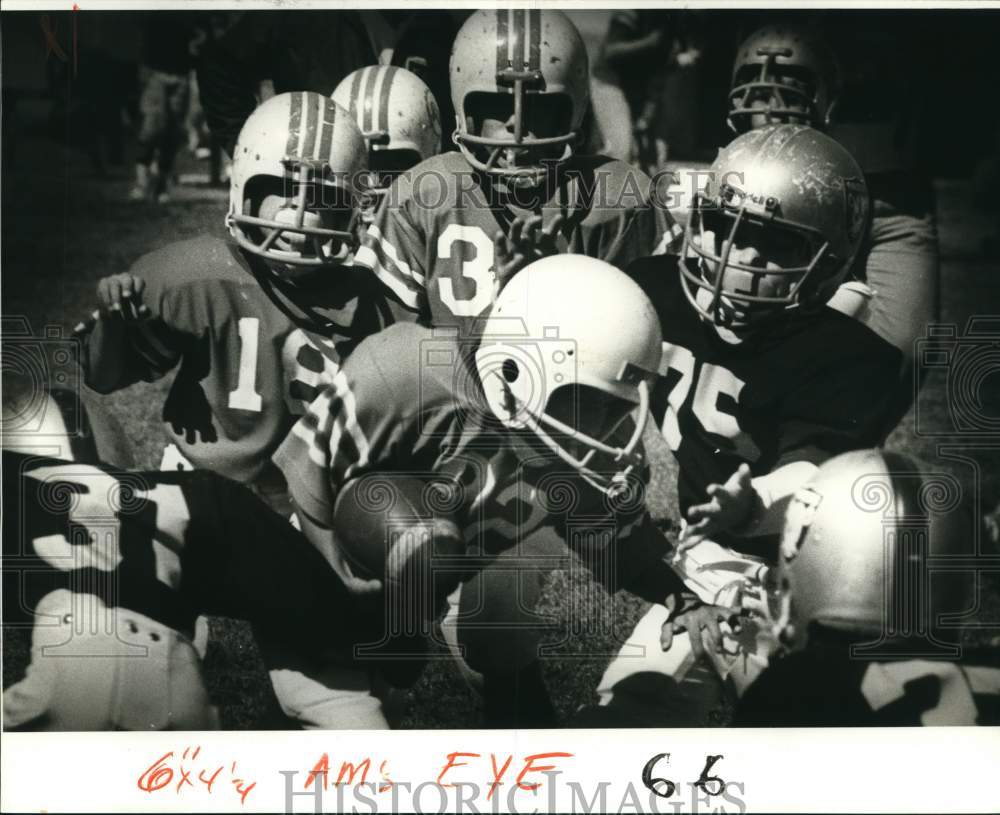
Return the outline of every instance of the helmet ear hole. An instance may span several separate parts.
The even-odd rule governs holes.
[[[520,369],[516,361],[511,358],[507,358],[502,362],[501,370],[504,380],[508,383],[515,383],[520,376]]]

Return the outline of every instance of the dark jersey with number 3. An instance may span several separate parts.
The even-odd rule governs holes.
[[[626,270],[644,289],[659,313],[665,350],[652,399],[653,416],[679,463],[678,492],[682,511],[703,500],[709,484],[725,482],[743,461],[749,464],[755,477],[797,460],[819,463],[836,454],[877,444],[882,440],[885,413],[893,395],[900,358],[899,351],[862,324],[826,307],[815,313],[792,313],[757,331],[739,344],[728,343],[695,311],[683,293],[677,256],[642,258]]]
[[[204,236],[170,245],[140,258],[130,270],[147,284],[143,298],[154,316],[142,328],[125,333],[124,348],[105,349],[102,321],[88,339],[89,353],[83,354],[90,371],[109,364],[119,365],[112,391],[142,380],[155,381],[180,364],[162,410],[169,438],[195,467],[214,470],[241,482],[251,482],[269,465],[270,457],[300,413],[337,372],[341,360],[364,337],[379,330],[389,319],[380,290],[368,271],[360,267],[346,267],[322,273],[312,285],[291,285],[268,273],[227,240]]]

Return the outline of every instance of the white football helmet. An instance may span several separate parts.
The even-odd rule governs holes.
[[[476,368],[490,410],[506,427],[531,431],[546,447],[600,490],[611,493],[621,489],[630,470],[640,462],[639,447],[649,412],[649,379],[656,375],[662,352],[662,338],[656,310],[639,286],[611,264],[582,255],[564,254],[540,259],[521,270],[500,293],[483,328],[483,339],[475,356]],[[606,441],[631,411],[636,408],[636,428],[628,442],[619,448]],[[595,453],[611,455],[618,471],[610,478],[590,466]],[[582,456],[571,452],[551,435],[551,430],[588,451]],[[586,388],[602,394],[604,406],[586,398]]]
[[[230,206],[225,223],[241,248],[265,258],[273,268],[338,266],[348,261],[358,243],[356,224],[360,203],[359,181],[366,166],[367,147],[351,115],[330,99],[313,92],[280,93],[261,104],[246,121],[237,140],[231,173]],[[264,212],[260,205],[265,198],[282,202]]]
[[[457,34],[450,59],[450,89],[458,125],[452,138],[472,167],[507,179],[538,183],[548,170],[541,162],[539,151],[562,146],[563,150],[557,161],[564,161],[570,157],[579,138],[584,116],[589,106],[589,68],[586,48],[577,29],[563,12],[552,9],[490,9],[473,12]],[[486,137],[479,133],[470,111],[470,102],[483,95],[501,95],[511,99],[513,119],[512,140],[503,140]],[[556,105],[561,115],[561,133],[546,137],[526,136],[524,113],[527,104]],[[497,164],[503,150],[517,148],[538,161],[532,165],[502,167]]]
[[[907,455],[881,450],[865,450],[842,454],[823,464],[808,483],[795,494],[786,512],[778,565],[768,578],[771,588],[768,606],[776,638],[789,652],[806,648],[814,626],[870,643],[872,649],[905,649],[920,645],[933,651],[945,648],[937,623],[943,613],[956,614],[972,606],[966,575],[941,573],[942,555],[956,569],[963,554],[974,553],[975,520],[957,479],[946,473],[930,473]]]
[[[368,169],[374,172],[381,169],[380,163],[387,164],[386,170],[404,170],[437,154],[441,146],[440,114],[437,102],[429,87],[415,74],[401,67],[386,65],[374,65],[356,70],[342,80],[332,94],[332,100],[352,114],[368,146]]]

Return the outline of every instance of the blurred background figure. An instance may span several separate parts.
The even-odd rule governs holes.
[[[161,12],[147,18],[144,34],[142,63],[140,69],[141,96],[139,102],[140,125],[137,139],[136,172],[135,184],[128,197],[133,201],[153,200],[162,203],[168,200],[168,185],[178,150],[185,143],[187,114],[189,101],[189,73],[194,64],[191,43],[195,33],[190,14]]]
[[[218,40],[207,44],[199,62],[197,75],[206,124],[230,156],[242,124],[259,103],[273,95],[284,92],[307,90],[329,95],[350,72],[379,62],[409,68],[431,87],[441,109],[443,132],[450,135],[454,128],[454,115],[448,100],[448,57],[454,35],[467,12],[428,11],[406,12],[315,10],[248,12]]]
[[[711,117],[713,96],[709,91],[709,82],[713,77],[711,65],[719,64],[713,52],[727,45],[725,33],[716,27],[710,33],[706,13],[693,11],[621,10],[612,15],[597,72],[602,79],[620,86],[629,110],[631,157],[647,173],[653,174],[671,159],[712,159],[717,142],[712,136]]]

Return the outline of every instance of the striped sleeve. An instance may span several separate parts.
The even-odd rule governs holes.
[[[426,273],[422,265],[423,243],[416,227],[409,223],[405,204],[390,206],[388,201],[380,208],[374,223],[370,225],[356,256],[357,262],[371,269],[382,283],[409,309],[418,313],[428,313],[426,289]]]
[[[284,474],[295,505],[320,524],[330,525],[337,490],[359,469],[366,466],[371,458],[371,441],[359,421],[357,400],[344,373],[340,371],[334,378],[333,383],[320,394],[293,428],[274,456],[274,461]]]

